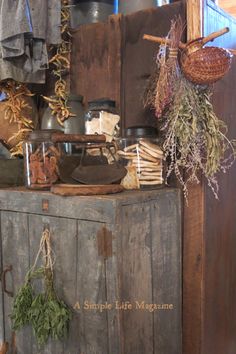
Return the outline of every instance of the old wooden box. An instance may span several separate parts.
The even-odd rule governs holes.
[[[177,189],[166,189],[147,191],[127,192],[115,195],[88,197],[66,197],[56,196],[46,192],[33,192],[19,188],[15,190],[0,190],[1,244],[1,263],[5,281],[0,296],[0,341],[9,341],[12,352],[19,354],[73,354],[181,354],[181,317],[182,307],[181,284],[181,227],[180,194]],[[52,236],[52,245],[56,255],[55,272],[56,291],[72,307],[77,306],[74,310],[68,340],[64,342],[50,342],[43,350],[37,347],[30,328],[26,328],[18,333],[12,333],[10,319],[13,300],[9,292],[15,295],[36,255],[44,225],[49,225]],[[110,306],[106,309],[92,309],[92,304]],[[160,307],[152,311],[153,303]]]

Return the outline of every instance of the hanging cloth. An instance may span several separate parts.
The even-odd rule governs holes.
[[[59,44],[61,40],[61,32],[60,28],[61,22],[61,2],[57,0],[42,0],[38,1],[32,0],[0,0],[0,80],[9,79],[13,79],[17,81],[29,83],[45,83],[45,72],[48,67],[48,63],[47,44]]]

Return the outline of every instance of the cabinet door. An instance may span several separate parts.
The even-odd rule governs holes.
[[[104,258],[98,255],[97,238],[98,231],[102,228],[103,224],[94,222],[70,219],[11,212],[2,212],[1,218],[2,230],[3,268],[8,269],[11,265],[13,270],[6,273],[6,290],[10,292],[15,296],[19,288],[23,284],[25,275],[29,268],[34,262],[39,246],[41,235],[46,224],[50,228],[52,247],[55,256],[54,275],[55,288],[59,297],[65,301],[73,310],[73,316],[70,326],[68,339],[64,341],[50,341],[44,348],[38,348],[29,326],[14,334],[12,333],[10,315],[12,310],[13,298],[4,292],[4,322],[7,340],[12,342],[18,354],[108,354],[108,340],[107,311],[95,310],[93,305],[103,304],[107,301],[106,286],[106,274]],[[41,281],[35,281],[36,290],[40,291],[42,287]],[[76,303],[78,309],[73,309]]]
[[[77,222],[73,219],[69,219],[45,216],[33,215],[29,215],[28,218],[29,240],[30,258],[30,264],[33,265],[39,248],[40,239],[45,226],[49,228],[51,235],[51,244],[53,252],[54,262],[54,284],[58,297],[71,307],[73,307],[76,300],[76,291],[77,253]],[[73,337],[74,330],[78,325],[78,320],[77,316],[73,316],[70,326],[69,332],[71,337],[70,346],[67,346],[65,341],[50,341],[47,345],[40,349],[37,344],[34,338],[32,337],[30,354],[64,354],[62,353],[75,354],[80,353],[80,349],[77,338]],[[40,280],[39,282],[35,282],[36,290],[42,290],[42,283]]]
[[[76,297],[81,309],[77,310],[79,317],[79,325],[77,330],[78,340],[81,346],[81,354],[108,354],[109,340],[107,318],[107,310],[101,311],[98,309],[93,309],[93,306],[106,303],[107,299],[106,276],[106,267],[104,258],[98,254],[97,235],[99,230],[103,227],[102,223],[78,220],[78,238],[77,261],[77,276],[76,287],[77,293]],[[113,354],[116,352],[114,351],[109,354]]]
[[[31,350],[29,344],[31,341],[31,332],[29,328],[25,328],[17,333],[17,341],[13,332],[12,333],[10,315],[12,311],[13,301],[13,295],[15,295],[21,285],[23,284],[25,275],[28,270],[30,265],[29,252],[29,239],[27,215],[14,212],[5,212],[1,211],[1,226],[2,248],[2,262],[3,268],[2,283],[4,291],[3,297],[4,305],[4,317],[5,339],[6,341],[11,343],[12,349],[12,353],[16,353],[16,345],[17,347],[17,353],[31,354]]]

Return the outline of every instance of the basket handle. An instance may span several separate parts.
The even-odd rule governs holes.
[[[214,32],[207,36],[202,39],[202,45],[204,45],[210,41],[213,41],[214,39],[219,37],[229,32],[229,27],[225,27],[218,31]]]
[[[218,31],[214,32],[207,36],[202,39],[201,42],[202,46],[209,42],[209,41],[213,41],[214,39],[219,37],[229,32],[229,27],[225,27]],[[170,40],[166,38],[162,37],[152,36],[153,35],[144,34],[143,37],[143,39],[157,43],[164,43],[169,44],[170,42]],[[184,49],[186,48],[188,43],[186,44],[180,41],[179,43],[179,47],[180,49]],[[234,49],[230,49],[228,50],[232,52],[232,54],[236,55],[236,50]]]

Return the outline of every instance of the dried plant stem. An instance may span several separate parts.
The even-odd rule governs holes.
[[[5,114],[5,118],[10,124],[15,123],[18,125],[18,132],[11,137],[5,142],[8,144],[13,140],[17,141],[16,145],[9,150],[13,156],[18,155],[23,155],[23,147],[22,149],[23,142],[30,131],[34,130],[34,124],[32,120],[25,117],[24,115],[24,111],[26,108],[30,108],[29,104],[24,100],[24,97],[33,95],[30,91],[25,84],[20,83],[13,80],[5,80],[0,83],[0,91],[5,93],[8,99],[5,101],[6,107]]]
[[[172,94],[175,83],[178,78],[180,74],[180,70],[177,57],[178,55],[178,47],[180,39],[182,35],[183,29],[183,25],[182,21],[180,17],[172,21],[170,30],[167,36],[167,40],[165,43],[160,45],[157,61],[160,67],[160,71],[158,79],[156,85],[155,92],[154,105],[157,117],[160,117],[165,109],[170,103],[172,99]],[[168,40],[168,51],[167,48],[167,42]]]
[[[69,21],[70,17],[69,2],[68,0],[61,0],[62,4],[61,17],[61,28],[62,42],[57,46],[56,53],[49,62],[54,66],[53,73],[57,79],[54,90],[54,95],[50,97],[43,96],[48,103],[52,111],[52,115],[54,115],[57,120],[59,124],[63,126],[63,122],[71,116],[75,115],[71,113],[67,103],[69,94],[66,81],[63,78],[63,74],[64,75],[69,71],[70,67],[70,61],[71,43],[70,39],[71,37],[69,29]]]

